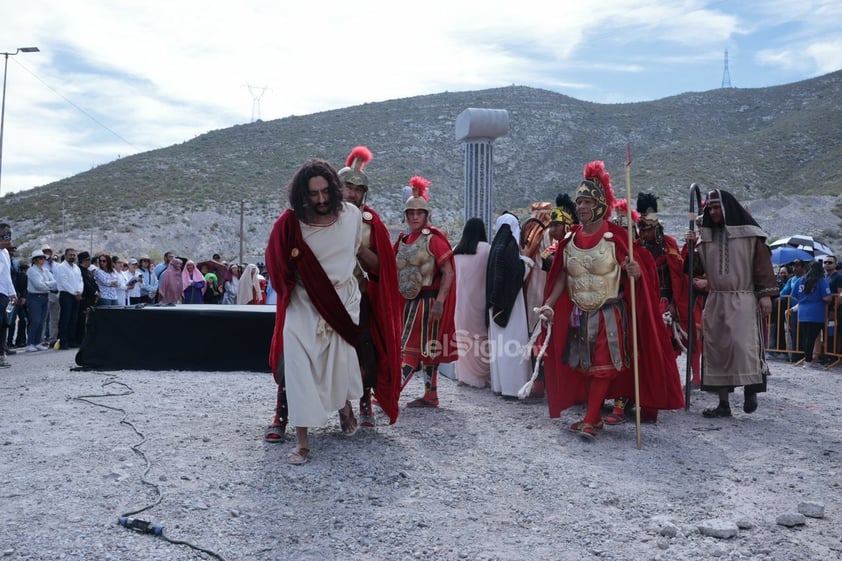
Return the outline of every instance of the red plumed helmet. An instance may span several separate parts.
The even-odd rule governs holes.
[[[427,201],[429,201],[428,187],[431,185],[431,181],[428,180],[421,176],[415,176],[410,179],[409,184],[413,192],[413,196],[420,197]]]
[[[338,175],[343,182],[368,188],[369,182],[367,175],[363,171],[364,167],[373,157],[371,152],[366,146],[356,146],[347,157],[346,166],[338,171]]]
[[[420,176],[415,176],[410,179],[408,189],[411,190],[412,195],[406,199],[404,211],[404,218],[407,210],[416,209],[425,210],[429,220],[431,213],[431,208],[429,204],[429,198],[428,189],[432,182]]]
[[[371,151],[365,146],[356,146],[349,155],[346,161],[346,166],[355,168],[360,170],[364,169],[365,165],[373,158]]]
[[[628,224],[627,220],[629,206],[626,198],[622,198],[617,200],[614,206],[614,222],[626,228]],[[638,223],[641,215],[637,210],[633,209],[631,211],[632,222],[636,224]]]
[[[615,205],[615,198],[613,190],[610,183],[610,176],[606,170],[603,161],[597,160],[585,165],[583,173],[584,181],[582,181],[576,191],[576,198],[583,197],[588,197],[594,199],[596,203],[590,220],[585,220],[580,217],[584,222],[590,222],[609,217]]]

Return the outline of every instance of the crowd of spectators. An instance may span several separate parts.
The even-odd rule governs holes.
[[[20,351],[35,352],[53,348],[66,349],[79,347],[84,337],[86,311],[91,307],[200,304],[225,305],[273,303],[272,289],[262,263],[252,264],[225,262],[217,253],[209,260],[197,262],[168,251],[161,262],[156,263],[147,254],[128,258],[115,254],[101,253],[93,256],[88,252],[67,248],[60,254],[54,254],[49,245],[44,245],[27,256],[18,256],[16,247],[9,245],[10,269],[15,296],[7,308],[5,346],[7,355]],[[248,284],[240,281],[245,271],[248,276]]]
[[[842,351],[842,338],[837,327],[841,318],[839,298],[842,293],[842,264],[832,255],[824,255],[811,262],[796,260],[780,267],[778,271],[778,284],[780,288],[780,296],[773,311],[769,333],[768,346],[771,356],[785,358],[793,362],[803,361],[804,366],[820,367],[836,362]]]

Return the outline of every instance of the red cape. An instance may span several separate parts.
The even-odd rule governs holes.
[[[634,260],[639,263],[642,275],[635,282],[636,316],[640,406],[658,409],[679,409],[684,407],[684,398],[670,335],[660,313],[658,277],[653,258],[648,251],[639,250],[634,252]],[[561,411],[586,400],[585,376],[563,363],[561,359],[564,350],[573,303],[566,289],[554,306],[554,320],[551,337],[544,360],[549,414],[551,418],[559,417]],[[607,398],[634,396],[634,370],[633,363],[611,382]],[[582,229],[581,225],[574,225],[566,238],[561,241],[548,277],[546,296],[550,293],[557,277],[562,272],[564,259],[558,257],[576,233]],[[616,257],[623,262],[629,254],[627,230],[611,222],[606,222],[607,231],[612,233]],[[631,282],[625,272],[622,277],[622,290],[629,307],[629,319],[631,322]],[[631,347],[631,333],[629,328],[629,347]]]
[[[377,386],[374,390],[375,396],[384,412],[389,416],[391,425],[397,421],[399,409],[398,402],[401,386],[401,354],[400,341],[403,303],[398,290],[398,281],[395,257],[389,232],[377,214],[366,204],[363,210],[363,221],[371,225],[370,249],[379,256],[379,272],[369,277],[366,292],[372,307],[372,335],[378,356]],[[370,213],[371,218],[367,219],[366,213]]]
[[[270,365],[276,381],[280,384],[280,375],[278,368],[283,351],[283,332],[285,320],[285,314],[293,290],[296,284],[296,274],[300,277],[316,310],[338,334],[350,344],[356,347],[359,340],[359,327],[347,313],[331,283],[309,246],[304,242],[298,220],[289,208],[275,222],[266,248],[266,261],[267,273],[277,290],[276,317],[269,357]]]
[[[663,260],[667,265],[670,277],[675,309],[678,316],[679,325],[688,334],[689,282],[689,278],[684,271],[684,261],[686,253],[679,249],[677,242],[672,236],[664,235],[665,254],[654,260],[657,266]],[[694,313],[695,324],[694,333],[698,336],[701,332],[701,320],[702,304],[701,300],[697,298]],[[638,238],[635,242],[636,248],[642,244]],[[700,342],[693,344],[699,349]],[[646,251],[642,247],[639,251]],[[676,355],[681,353],[676,351]]]
[[[275,222],[267,244],[265,259],[266,271],[277,293],[276,306],[276,316],[269,356],[270,366],[276,382],[281,383],[278,367],[283,351],[283,328],[285,320],[285,314],[295,282],[294,276],[283,251],[284,246],[283,233],[285,229],[284,222],[294,216],[291,210],[286,210]]]
[[[678,246],[676,239],[670,236],[665,235],[664,240],[667,253],[665,257],[670,273],[674,302],[679,318],[679,323],[684,331],[688,333],[689,284],[690,278],[684,271],[685,254]],[[702,304],[701,299],[697,299],[694,311],[695,331],[697,335],[701,333],[701,320]]]
[[[453,270],[453,279],[449,294],[444,304],[442,316],[439,323],[439,337],[442,344],[442,353],[438,358],[437,363],[449,363],[458,360],[458,350],[455,338],[455,328],[456,280],[456,270],[452,250],[447,253],[447,258]],[[430,230],[434,236],[443,241],[449,249],[450,244],[445,234],[429,224],[425,227]],[[398,245],[406,235],[402,233],[393,246],[393,252],[397,252]],[[400,296],[401,305],[400,309],[402,314],[406,300]],[[435,258],[438,263],[441,257],[436,254]]]

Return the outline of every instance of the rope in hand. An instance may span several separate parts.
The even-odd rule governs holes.
[[[528,359],[531,355],[532,348],[543,330],[542,328],[544,323],[546,324],[546,335],[539,351],[536,357],[532,375],[530,379],[518,392],[518,398],[522,400],[527,398],[531,393],[534,383],[539,375],[541,362],[545,354],[552,332],[552,322],[543,312],[548,306],[532,308],[534,312],[538,313],[538,320],[533,328],[533,334],[524,349],[524,360]]]

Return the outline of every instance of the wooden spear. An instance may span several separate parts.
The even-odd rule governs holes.
[[[636,447],[641,450],[641,413],[639,381],[638,352],[636,308],[635,279],[630,276],[630,298],[632,341],[632,355],[634,378],[634,391],[636,434]],[[634,239],[632,213],[632,207],[630,168],[632,159],[630,143],[627,143],[627,156],[625,166],[625,173],[627,208],[627,224],[628,232],[629,262],[634,261]]]

